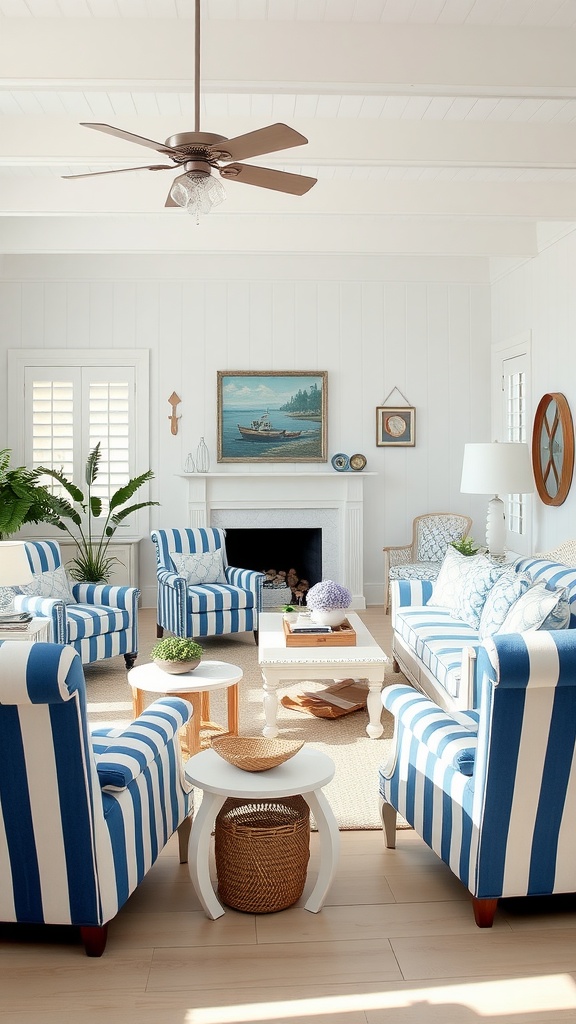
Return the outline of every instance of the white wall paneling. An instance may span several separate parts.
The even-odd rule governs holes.
[[[150,526],[184,525],[187,521],[187,487],[182,475],[187,451],[195,452],[200,436],[205,437],[211,456],[211,470],[227,470],[216,465],[216,370],[323,369],[328,371],[328,454],[363,452],[374,475],[364,480],[364,593],[367,603],[383,603],[382,546],[407,542],[415,514],[446,509],[470,513],[478,523],[477,538],[483,531],[484,499],[459,494],[462,447],[467,440],[484,440],[490,427],[490,301],[486,261],[473,258],[302,256],[54,256],[3,256],[0,277],[0,351],[21,347],[145,348],[150,350],[150,465],[156,475],[149,493],[162,507],[150,509]],[[375,408],[396,385],[416,407],[416,447],[399,449],[375,447]],[[140,582],[145,606],[156,603],[153,545],[145,539],[140,544]],[[181,396],[179,434],[170,434],[168,396],[175,390]],[[7,437],[6,403],[0,403],[0,436]],[[283,464],[269,464],[270,475],[291,468]],[[247,462],[246,473],[260,467]],[[329,469],[312,463],[308,470]]]

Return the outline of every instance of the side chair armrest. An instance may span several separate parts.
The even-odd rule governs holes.
[[[228,584],[252,591],[256,596],[257,595],[265,578],[265,574],[257,571],[229,566],[224,570]]]
[[[477,712],[448,712],[442,709],[432,701],[409,686],[397,684],[385,688],[382,693],[382,702],[385,708],[391,712],[400,725],[425,747],[427,751],[441,761],[466,774],[472,774],[478,732],[479,716]],[[459,766],[464,755],[470,766],[470,772]]]
[[[113,791],[125,789],[151,762],[155,760],[177,735],[180,728],[187,723],[193,712],[192,705],[182,698],[171,697],[158,699],[118,735],[101,735],[95,730],[92,739],[92,745],[95,753],[97,769],[102,789]]]
[[[388,546],[383,548],[386,557],[389,565],[398,565],[407,563],[412,561],[412,544],[404,546]]]
[[[72,587],[72,593],[78,603],[92,605],[101,605],[130,610],[136,606],[140,593],[138,588],[127,586],[115,586],[107,584],[81,583],[75,583]]]
[[[186,580],[183,576],[179,575],[172,570],[159,568],[157,571],[157,581],[159,585],[169,587],[175,590],[186,590],[187,586]]]
[[[42,618],[46,617],[51,620],[52,642],[66,644],[66,606],[62,600],[58,599],[37,596],[15,595],[14,604],[15,611],[26,611],[36,617]]]

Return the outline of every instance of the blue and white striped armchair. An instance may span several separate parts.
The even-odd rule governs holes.
[[[0,642],[0,877],[0,918],[1,922],[78,926],[88,956],[101,956],[105,948],[108,924],[144,877],[173,833],[179,831],[181,863],[186,861],[191,809],[191,788],[184,778],[178,733],[193,712],[189,702],[175,697],[158,699],[122,731],[100,728],[91,735],[87,721],[85,685],[80,656],[70,647],[54,643]]]
[[[475,918],[479,927],[491,927],[499,898],[576,892],[576,757],[576,648],[572,629],[550,631],[536,630],[520,634],[497,634],[478,648],[479,709],[447,712],[407,685],[393,685],[383,689],[382,703],[395,717],[394,749],[390,761],[379,770],[379,786],[386,847],[395,847],[397,810],[471,892]]]
[[[30,611],[34,616],[50,618],[50,638],[54,643],[69,644],[79,653],[83,664],[123,654],[128,669],[134,666],[138,650],[138,600],[141,592],[135,587],[80,583],[70,584],[63,569],[59,544],[55,541],[26,541],[25,545],[34,580],[32,585],[23,589],[37,592],[32,596],[15,596],[14,603],[16,609]]]
[[[162,637],[165,628],[178,637],[204,637],[252,630],[257,638],[259,612],[261,608],[263,573],[229,566],[227,562],[224,530],[215,528],[155,529],[151,535],[156,548],[158,597],[157,614],[157,636]]]

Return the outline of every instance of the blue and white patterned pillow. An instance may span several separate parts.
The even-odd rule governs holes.
[[[69,579],[63,566],[34,575],[32,582],[19,588],[19,592],[27,596],[36,596],[60,600],[67,604],[72,604],[76,603],[71,591]]]
[[[502,567],[494,564],[483,555],[465,556],[450,546],[447,551],[438,576],[433,588],[430,604],[448,608],[454,616],[468,623],[474,628],[478,628],[481,614],[487,595],[502,571]]]
[[[543,580],[532,585],[511,607],[498,633],[524,632],[539,629],[559,629],[567,627],[570,619],[570,606],[565,588],[549,589]]]
[[[221,548],[214,551],[197,554],[186,554],[175,552],[170,552],[170,556],[178,573],[186,578],[187,584],[191,586],[223,583],[227,582],[225,578]]]
[[[478,632],[481,641],[499,631],[511,607],[526,591],[532,584],[532,579],[528,574],[516,572],[514,568],[508,568],[502,573],[488,593],[481,615]]]

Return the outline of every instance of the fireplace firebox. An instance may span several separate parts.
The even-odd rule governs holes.
[[[322,530],[318,528],[232,528],[226,530],[226,548],[229,565],[266,572],[271,569],[288,573],[290,569],[295,569],[297,577],[308,581],[310,586],[322,579]]]

